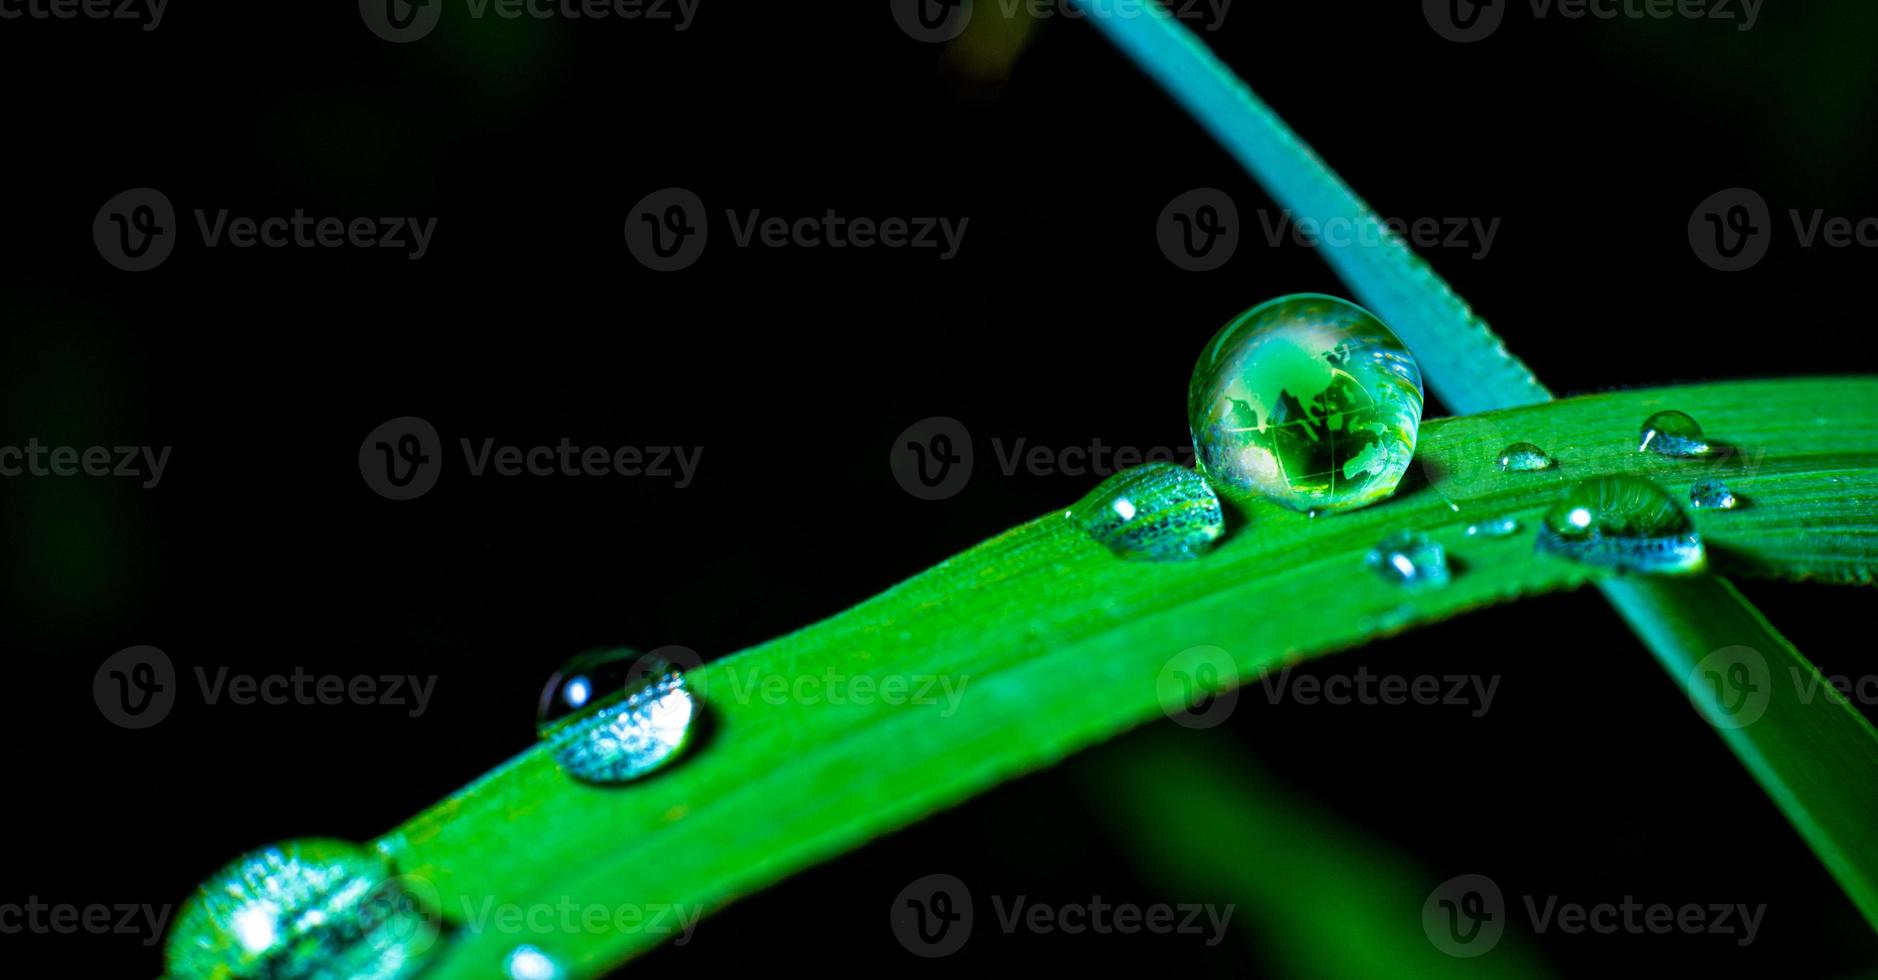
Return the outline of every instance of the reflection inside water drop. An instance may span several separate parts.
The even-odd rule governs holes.
[[[1207,480],[1195,471],[1172,463],[1156,462],[1130,468],[1104,481],[1068,511],[1067,516],[1092,537],[1120,557],[1136,560],[1162,561],[1195,559],[1210,550],[1226,531],[1221,502]]]
[[[1567,489],[1547,513],[1535,544],[1536,550],[1583,563],[1646,573],[1678,573],[1701,570],[1706,564],[1705,549],[1686,513],[1666,491],[1649,480],[1632,476],[1608,476],[1580,482]]]

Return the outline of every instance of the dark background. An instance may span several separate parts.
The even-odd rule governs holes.
[[[1269,204],[1233,163],[1087,25],[1062,17],[977,49],[912,42],[879,4],[703,3],[689,31],[640,22],[446,21],[430,39],[400,47],[371,36],[352,5],[174,5],[154,33],[123,23],[0,21],[7,182],[0,215],[0,444],[175,446],[159,488],[103,478],[0,480],[9,830],[0,901],[176,903],[205,874],[249,846],[300,835],[369,839],[529,744],[537,685],[569,654],[597,644],[686,644],[711,659],[820,619],[1087,489],[1089,478],[979,475],[954,499],[925,503],[900,490],[886,463],[895,434],[927,415],[962,419],[986,461],[991,437],[1050,445],[1182,446],[1185,383],[1200,345],[1236,312],[1282,292],[1343,290],[1311,250],[1247,240],[1223,270],[1187,274],[1159,254],[1153,222],[1170,197],[1199,185],[1227,189],[1246,216]],[[1876,10],[1864,3],[1768,4],[1752,32],[1713,22],[1536,20],[1519,4],[1494,38],[1464,47],[1437,37],[1415,6],[1236,2],[1210,43],[1384,215],[1503,218],[1487,258],[1434,250],[1433,263],[1560,393],[1683,381],[1874,370],[1862,292],[1878,255],[1796,247],[1785,233],[1755,270],[1727,276],[1698,263],[1684,236],[1692,207],[1720,188],[1753,186],[1775,207],[1877,215]],[[1745,950],[1717,937],[1538,937],[1533,944],[1564,973],[1588,973],[1641,957],[1820,977],[1873,966],[1878,944],[1811,854],[1614,614],[1591,592],[1488,611],[1348,655],[1378,670],[1503,675],[1497,711],[1285,706],[1240,710],[1221,731],[1297,790],[1421,862],[1429,881],[1482,871],[1508,888],[1584,899],[1768,903],[1761,938]],[[641,968],[716,972],[796,963],[830,971],[1164,969],[1223,976],[1273,967],[1246,931],[1209,950],[1184,937],[977,936],[963,954],[933,964],[905,955],[886,926],[889,899],[916,876],[946,870],[983,891],[1057,901],[1232,901],[1159,892],[1102,829],[1074,767],[1101,763],[1101,749],[803,875],[705,922],[690,947],[657,951]],[[161,269],[128,275],[100,260],[89,227],[106,198],[138,185],[161,188],[181,211],[437,216],[437,241],[421,263],[388,252],[203,249],[192,232]],[[700,479],[685,491],[651,480],[471,479],[455,464],[424,499],[394,504],[364,486],[355,459],[366,432],[400,415],[423,416],[454,442],[704,445]],[[189,669],[439,674],[431,709],[181,706],[159,727],[128,732],[100,717],[90,680],[106,655],[152,643]],[[962,253],[735,249],[720,222],[703,261],[680,274],[649,273],[624,249],[623,216],[644,193],[676,184],[721,213],[971,216]],[[1829,673],[1869,673],[1868,592],[1747,583],[1748,595]],[[5,943],[113,975],[154,975],[160,950],[130,937],[27,936]]]

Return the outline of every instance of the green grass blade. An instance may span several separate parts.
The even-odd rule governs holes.
[[[1238,905],[1234,923],[1252,931],[1252,944],[1267,964],[1293,976],[1383,980],[1458,977],[1480,980],[1551,975],[1517,932],[1508,932],[1488,956],[1472,959],[1451,958],[1428,940],[1417,915],[1435,878],[1414,867],[1391,848],[1344,824],[1337,815],[1294,796],[1225,740],[1161,724],[1088,756],[1079,771],[1101,821],[1138,856],[1144,872],[1167,892],[1184,896],[1220,896]],[[1179,787],[1163,794],[1140,792],[1148,785]]]
[[[1284,207],[1321,222],[1342,220],[1369,232],[1343,244],[1320,243],[1324,255],[1362,301],[1391,325],[1417,355],[1431,389],[1456,411],[1468,412],[1537,402],[1551,395],[1436,273],[1401,241],[1386,232],[1376,214],[1201,41],[1159,5],[1146,4],[1146,16],[1116,10],[1098,0],[1079,0],[1091,13],[1090,20],[1212,134]],[[1601,588],[1672,673],[1712,652],[1701,626],[1707,618],[1759,625],[1750,635],[1781,651],[1794,668],[1817,672],[1730,584],[1716,580],[1678,590],[1639,586]],[[1821,831],[1841,802],[1828,793],[1810,794],[1810,788],[1835,782],[1866,784],[1877,782],[1870,759],[1858,754],[1830,757],[1842,766],[1834,779],[1818,779],[1811,771],[1781,771],[1804,760],[1783,753],[1765,754],[1743,737],[1728,742],[1804,834],[1860,906],[1870,917],[1869,881],[1849,876],[1835,842]],[[1800,542],[1797,549],[1816,559],[1817,568],[1785,566],[1782,573],[1864,581],[1871,569],[1837,562]],[[1831,709],[1816,701],[1803,706],[1822,715],[1807,722],[1798,709],[1779,724],[1827,732],[1839,723]],[[1774,569],[1736,566],[1738,573],[1766,574]],[[1855,492],[1856,488],[1820,487],[1821,492]],[[1787,529],[1788,538],[1803,536],[1805,528]]]
[[[1855,902],[1874,928],[1878,930],[1878,778],[1878,731],[1825,681],[1816,669],[1725,582],[1707,575],[1682,580],[1644,581],[1613,580],[1603,584],[1605,593],[1633,623],[1648,624],[1641,635],[1672,676],[1681,679],[1704,714]],[[1731,680],[1728,667],[1739,662],[1743,673]],[[1868,778],[1846,779],[1846,773],[1866,773]],[[1688,651],[1703,651],[1699,660]]]
[[[1158,564],[1119,560],[1056,513],[1015,528],[825,622],[708,665],[691,676],[713,723],[708,739],[668,771],[635,785],[603,790],[568,780],[540,750],[527,752],[382,839],[402,870],[434,884],[449,918],[463,929],[437,976],[485,976],[516,936],[466,925],[488,903],[718,907],[805,867],[1162,714],[1164,672],[1182,652],[1201,645],[1223,647],[1238,678],[1492,603],[1585,582],[1588,570],[1532,551],[1533,519],[1565,483],[1605,472],[1640,472],[1680,489],[1712,463],[1667,460],[1634,452],[1635,425],[1655,405],[1669,403],[1727,423],[1726,436],[1760,462],[1747,510],[1695,516],[1720,561],[1739,559],[1773,569],[1785,558],[1758,551],[1759,529],[1805,520],[1828,532],[1831,560],[1847,567],[1878,565],[1878,517],[1854,497],[1818,489],[1849,474],[1878,483],[1878,378],[1733,383],[1602,395],[1426,424],[1419,452],[1426,474],[1377,507],[1317,520],[1270,505],[1251,508],[1246,526],[1201,561]],[[1409,593],[1364,570],[1361,557],[1386,532],[1422,530],[1448,546],[1463,569],[1444,589]],[[582,975],[590,975],[666,938],[641,931],[554,936]],[[1504,475],[1483,464],[1512,433],[1551,446],[1561,465],[1553,471]],[[804,678],[905,686],[906,698],[887,701],[775,694]],[[1467,522],[1510,513],[1527,520],[1527,533],[1498,541],[1467,538]]]

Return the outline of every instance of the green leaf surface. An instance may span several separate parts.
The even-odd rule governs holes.
[[[593,975],[669,937],[649,929],[516,934],[475,918],[493,904],[648,909],[669,904],[707,911],[991,786],[1161,715],[1169,673],[1193,647],[1219,647],[1229,659],[1226,682],[1518,595],[1569,587],[1597,577],[1592,570],[1532,550],[1537,516],[1567,483],[1617,471],[1647,475],[1680,496],[1694,479],[1721,474],[1751,501],[1744,510],[1693,513],[1718,568],[1737,572],[1866,581],[1878,557],[1878,378],[1729,383],[1606,394],[1424,424],[1416,469],[1393,499],[1370,509],[1313,520],[1275,506],[1254,505],[1222,546],[1197,562],[1147,563],[1120,560],[1055,513],[1008,531],[832,619],[693,671],[711,728],[676,766],[643,782],[608,790],[572,782],[539,749],[521,755],[379,841],[403,871],[433,885],[456,934],[436,975],[484,977],[514,943],[528,940],[561,955],[582,975]],[[1410,592],[1366,571],[1362,555],[1384,535],[1396,530],[1421,530],[1447,546],[1458,570],[1450,586]],[[1692,413],[1734,451],[1714,460],[1674,460],[1635,451],[1638,424],[1653,411],[1671,407]],[[1490,462],[1513,439],[1539,442],[1560,461],[1552,471],[1503,475]],[[1840,838],[1847,862],[1872,881],[1878,823],[1865,822],[1862,837]],[[1526,530],[1504,540],[1467,537],[1468,523],[1512,514]]]

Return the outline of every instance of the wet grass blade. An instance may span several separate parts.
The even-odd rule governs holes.
[[[1417,355],[1430,388],[1456,411],[1468,412],[1533,403],[1550,398],[1550,392],[1424,261],[1385,228],[1374,212],[1202,42],[1163,8],[1151,3],[1141,10],[1121,13],[1099,0],[1080,0],[1094,24],[1210,132],[1282,206],[1317,222],[1342,221],[1365,231],[1342,245],[1319,243],[1324,255],[1362,302],[1388,322]],[[1717,648],[1699,645],[1728,637],[1702,628],[1710,621],[1757,625],[1738,640],[1779,648],[1793,668],[1818,673],[1728,582],[1714,580],[1673,590],[1646,583],[1600,587],[1673,676]],[[1838,844],[1824,829],[1839,826],[1833,815],[1841,802],[1828,792],[1811,792],[1833,783],[1878,784],[1871,759],[1859,753],[1826,755],[1841,766],[1833,779],[1817,778],[1814,765],[1788,773],[1782,768],[1805,763],[1798,755],[1762,752],[1748,737],[1728,741],[1870,918],[1869,879],[1848,873]],[[1815,700],[1803,706],[1822,715],[1808,721],[1799,709],[1784,717],[1803,732],[1837,730],[1842,720]],[[1869,568],[1846,568],[1819,554],[1816,574],[1829,578],[1869,576]],[[1813,570],[1788,567],[1787,572],[1810,574]]]
[[[1636,422],[1664,403],[1696,413],[1759,465],[1736,476],[1755,504],[1741,511],[1695,515],[1718,560],[1765,570],[1869,569],[1878,563],[1878,517],[1852,493],[1822,493],[1821,486],[1852,477],[1878,490],[1878,378],[1735,383],[1610,394],[1426,424],[1419,451],[1423,473],[1387,503],[1320,521],[1272,506],[1253,507],[1244,528],[1198,562],[1145,563],[1120,560],[1056,512],[998,536],[842,614],[778,640],[709,664],[691,676],[712,725],[691,757],[642,783],[607,790],[573,782],[539,749],[527,752],[381,839],[402,870],[431,884],[458,933],[436,977],[483,977],[518,938],[475,918],[491,904],[714,908],[976,793],[1161,715],[1185,652],[1204,645],[1224,650],[1228,681],[1521,595],[1571,587],[1594,577],[1586,568],[1533,552],[1535,517],[1566,482],[1608,472],[1643,473],[1679,491],[1717,463],[1666,459],[1634,452]],[[1364,570],[1363,554],[1387,532],[1421,530],[1447,546],[1463,570],[1442,589],[1410,592]],[[606,931],[552,937],[580,975],[591,975],[669,937],[649,931]],[[1548,446],[1561,463],[1554,471],[1504,475],[1485,464],[1513,433]],[[899,699],[822,698],[799,680],[829,679],[904,693]],[[1465,536],[1469,521],[1517,514],[1528,531],[1493,541]],[[1801,522],[1815,529],[1813,554],[1800,536],[1764,552],[1761,532]],[[1878,852],[1866,846],[1847,852],[1866,871]],[[807,695],[775,696],[770,680]]]

